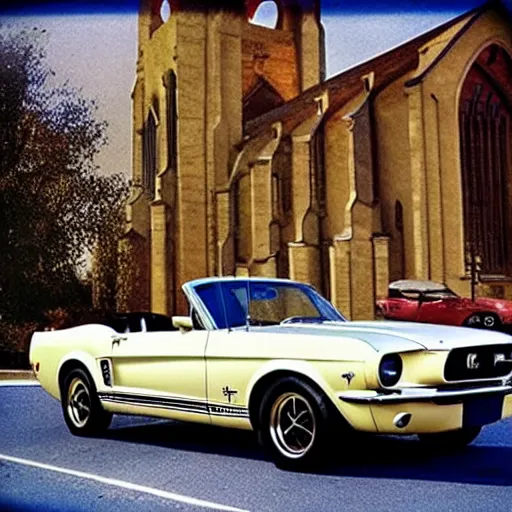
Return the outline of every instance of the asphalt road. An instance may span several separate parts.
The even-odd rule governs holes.
[[[320,473],[295,473],[279,470],[264,456],[251,433],[137,417],[115,417],[107,436],[100,438],[81,438],[72,436],[66,428],[58,402],[51,398],[39,387],[0,386],[0,510],[67,511],[202,511],[213,510],[276,511],[366,511],[465,511],[512,511],[512,421],[508,420],[486,428],[475,442],[462,453],[448,455],[429,452],[414,438],[379,437],[358,439],[363,452],[358,456],[348,456],[343,437],[332,451],[332,464]]]

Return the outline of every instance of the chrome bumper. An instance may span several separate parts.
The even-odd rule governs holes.
[[[463,402],[467,398],[489,395],[507,395],[512,394],[512,385],[507,383],[506,385],[458,390],[445,390],[434,388],[404,388],[388,393],[379,393],[371,390],[351,391],[347,391],[338,395],[339,399],[345,402],[360,404],[391,404],[417,402],[432,402],[439,405],[449,405]]]

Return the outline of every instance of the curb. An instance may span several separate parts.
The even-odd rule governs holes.
[[[5,381],[14,380],[18,381],[23,380],[29,380],[34,381],[36,380],[32,370],[19,370],[5,369],[0,371],[0,381]]]

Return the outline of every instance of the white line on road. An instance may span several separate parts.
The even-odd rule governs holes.
[[[206,508],[234,512],[249,512],[245,510],[199,499],[166,491],[127,482],[115,479],[107,478],[97,475],[54,466],[38,462],[6,455],[0,453],[0,460],[6,461],[61,473],[77,477],[96,481],[105,484],[145,493],[166,499]]]

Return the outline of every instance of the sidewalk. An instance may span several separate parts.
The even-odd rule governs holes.
[[[0,369],[0,381],[13,380],[21,381],[22,380],[36,380],[34,375],[31,370],[26,370],[4,369]]]

